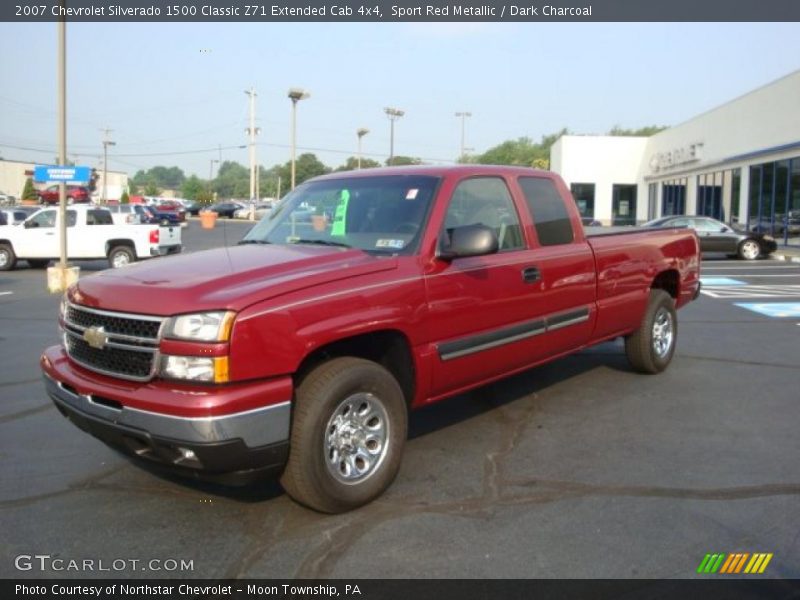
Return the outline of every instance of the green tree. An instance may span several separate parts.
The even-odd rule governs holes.
[[[161,189],[171,189],[175,190],[180,189],[186,178],[184,172],[177,166],[172,167],[156,166],[146,171],[142,170],[138,171],[134,176],[133,181],[136,186],[143,187],[152,184]]]
[[[123,204],[129,204],[130,200],[129,195],[127,191],[123,191],[123,192],[120,199],[120,203]]]
[[[654,126],[656,125],[647,126],[637,129],[626,129],[616,124],[609,132],[608,135],[615,136],[632,136],[649,137],[668,128],[665,126]]]
[[[295,176],[296,186],[311,178],[330,172],[330,169],[326,166],[312,153],[305,153],[297,157],[296,164],[296,178]],[[291,184],[291,163],[289,162],[286,166],[289,170],[287,182],[287,189]]]
[[[200,194],[205,191],[208,192],[207,187],[196,175],[192,175],[182,183],[181,193],[184,198],[192,200],[197,200]]]
[[[336,168],[335,171],[346,171],[358,169],[358,158],[353,156],[347,158],[345,163]],[[361,157],[361,169],[380,167],[381,165],[379,162],[372,159]]]
[[[159,187],[153,182],[148,182],[144,187],[144,195],[149,196],[156,196],[160,194]]]
[[[218,170],[216,179],[212,182],[212,189],[217,192],[219,198],[245,198],[249,196],[249,171],[245,166],[233,161],[224,161],[220,166]],[[243,188],[245,193],[240,193]]]
[[[26,180],[22,193],[22,200],[37,200],[38,196],[32,180],[29,176]]]
[[[138,188],[131,178],[128,181],[128,193],[131,195],[136,195],[137,193]]]
[[[405,156],[394,156],[391,160],[389,159],[386,160],[386,166],[397,166],[418,165],[422,164],[422,160],[420,158]]]

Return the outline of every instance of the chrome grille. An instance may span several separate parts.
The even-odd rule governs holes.
[[[115,377],[138,381],[146,381],[154,376],[158,360],[158,345],[160,331],[164,318],[103,311],[67,303],[64,319],[64,345],[68,355],[73,361],[90,370]],[[100,345],[94,340],[98,337],[102,338]]]

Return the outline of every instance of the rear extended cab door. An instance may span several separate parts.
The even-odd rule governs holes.
[[[583,345],[589,339],[594,315],[595,280],[593,254],[584,239],[577,210],[564,203],[561,193],[567,192],[559,179],[532,171],[530,178],[504,174],[471,175],[444,183],[431,226],[438,227],[440,242],[445,245],[452,227],[481,223],[495,229],[500,243],[499,252],[489,255],[433,261],[425,276],[428,305],[428,328],[435,350],[431,398],[441,397],[506,374]],[[556,244],[544,233],[546,245],[541,244],[529,207],[531,201],[548,208],[536,212],[542,220],[542,231],[565,226],[554,222],[551,214],[567,215],[572,239]],[[556,199],[562,209],[552,207]]]

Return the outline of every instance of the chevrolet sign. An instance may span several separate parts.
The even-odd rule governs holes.
[[[83,338],[92,348],[103,349],[108,341],[108,336],[102,327],[92,327],[85,330],[83,334]]]

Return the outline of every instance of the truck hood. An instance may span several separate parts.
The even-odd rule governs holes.
[[[254,303],[319,285],[397,268],[397,260],[392,257],[377,257],[355,249],[310,246],[245,245],[155,259],[81,278],[76,286],[70,290],[70,299],[78,304],[108,310],[161,316],[218,309],[240,310]]]

